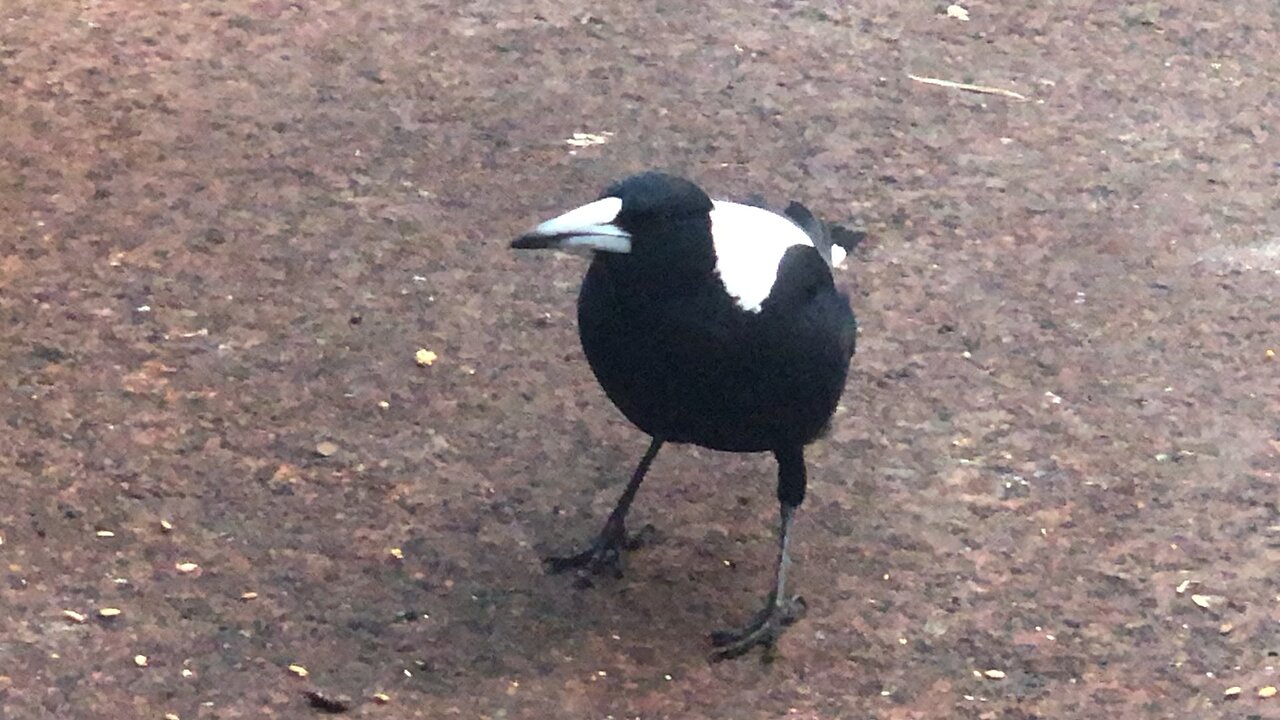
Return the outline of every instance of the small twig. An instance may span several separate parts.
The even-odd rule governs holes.
[[[983,94],[997,95],[1025,102],[1030,98],[1013,91],[994,87],[962,83],[935,78],[925,77],[909,74],[909,78],[918,82],[948,88]]]

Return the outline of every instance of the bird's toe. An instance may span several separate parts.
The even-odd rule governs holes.
[[[637,533],[628,535],[620,524],[616,526],[608,526],[590,547],[574,555],[544,557],[543,562],[549,574],[561,574],[571,570],[578,571],[578,587],[589,587],[593,576],[610,575],[616,578],[623,578],[627,553],[652,542],[658,533],[652,524],[647,524]]]
[[[743,628],[717,630],[712,632],[710,638],[715,649],[710,657],[714,662],[739,657],[759,646],[764,648],[764,661],[773,660],[776,642],[786,628],[801,618],[808,607],[802,597],[796,596],[785,602],[779,603],[771,601]]]

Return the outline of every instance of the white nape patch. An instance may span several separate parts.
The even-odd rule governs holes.
[[[555,247],[568,250],[580,249],[619,253],[629,253],[631,249],[631,238],[625,231],[613,224],[622,207],[622,199],[615,197],[606,197],[574,209],[542,223],[535,228],[534,234],[550,237],[562,236]]]
[[[776,279],[781,260],[788,249],[797,245],[813,246],[813,241],[799,226],[782,216],[762,208],[725,201],[714,201],[711,213],[713,242],[716,256],[716,269],[723,285],[739,307],[750,312],[760,312],[763,301],[768,297]]]

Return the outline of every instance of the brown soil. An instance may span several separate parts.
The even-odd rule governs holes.
[[[1280,235],[1280,6],[1273,2],[976,3],[967,22],[944,16],[945,2],[599,3],[208,0],[190,2],[5,0],[0,9],[0,716],[7,718],[243,718],[316,716],[305,691],[348,697],[350,718],[1280,718],[1280,698],[1259,698],[1280,664],[1280,357]],[[661,530],[659,544],[632,556],[627,578],[582,592],[540,570],[539,553],[574,548],[596,531],[646,441],[602,397],[578,351],[572,311],[582,260],[511,253],[505,242],[548,213],[591,198],[608,181],[648,166],[684,172],[722,196],[795,199],[871,233],[842,273],[864,327],[855,371],[830,438],[812,450],[810,498],[799,515],[796,576],[811,611],[783,640],[779,661],[708,664],[705,630],[749,616],[770,578],[775,512],[770,461],[676,447],[659,458],[634,517]],[[1030,101],[920,84],[907,74],[1012,89]],[[419,347],[438,353],[430,367],[414,363]]]

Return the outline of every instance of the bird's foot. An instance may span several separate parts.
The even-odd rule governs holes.
[[[591,587],[593,576],[609,573],[617,579],[623,576],[626,552],[637,549],[650,540],[657,532],[653,525],[647,523],[638,533],[628,536],[623,521],[608,521],[603,530],[590,547],[574,555],[545,557],[544,562],[549,574],[558,574],[575,569],[578,575],[576,584],[580,587]]]
[[[714,661],[736,658],[745,654],[758,645],[764,647],[764,661],[769,662],[774,659],[777,640],[786,628],[801,618],[808,607],[802,597],[797,596],[779,602],[772,593],[764,607],[749,624],[740,629],[718,630],[711,633],[711,642],[716,648],[710,657]]]

